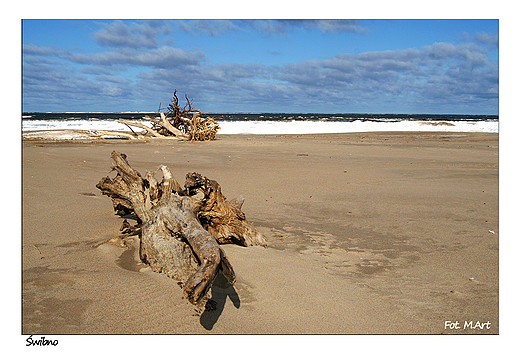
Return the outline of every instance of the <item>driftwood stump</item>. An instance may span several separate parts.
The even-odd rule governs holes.
[[[184,295],[191,303],[196,304],[204,297],[220,270],[232,285],[235,281],[235,273],[219,243],[233,243],[245,246],[260,245],[267,247],[266,241],[247,220],[240,209],[244,198],[231,202],[223,196],[218,182],[206,178],[197,173],[188,173],[184,189],[180,186],[166,166],[160,166],[163,176],[160,182],[155,179],[155,173],[149,171],[143,176],[129,165],[126,155],[113,151],[111,156],[115,163],[113,168],[117,173],[116,178],[104,177],[96,186],[103,194],[112,198],[114,210],[122,215],[132,215],[138,223],[132,226],[126,219],[121,228],[123,235],[139,235],[140,241],[139,256],[143,263],[148,264],[155,272],[161,272],[178,281],[183,288]]]

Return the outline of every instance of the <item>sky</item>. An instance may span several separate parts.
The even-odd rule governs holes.
[[[26,112],[93,112],[154,111],[168,105],[175,89],[182,98],[186,93],[195,108],[205,112],[379,113],[440,114],[498,114],[499,67],[498,20],[246,20],[63,20],[22,20],[22,109]]]

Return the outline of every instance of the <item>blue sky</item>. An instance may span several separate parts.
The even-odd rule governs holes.
[[[108,111],[153,111],[168,104],[175,89],[193,99],[195,108],[207,112],[423,113],[442,114],[498,114],[498,20],[23,20],[22,26],[22,102],[24,111]]]

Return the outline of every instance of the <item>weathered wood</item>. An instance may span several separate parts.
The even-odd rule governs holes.
[[[204,194],[204,198],[197,215],[203,227],[211,233],[219,243],[224,244],[233,243],[246,246],[258,245],[267,247],[267,243],[265,239],[246,218],[245,215],[240,208],[244,202],[243,197],[233,203],[227,200],[225,196],[222,194],[220,185],[215,180],[210,180],[197,173],[190,173],[186,176],[185,187],[188,195],[196,195],[199,190]]]
[[[178,129],[173,126],[166,118],[166,115],[162,112],[160,112],[160,118],[161,119],[156,122],[161,125],[166,129],[172,133],[174,135],[179,137],[188,139],[190,137],[186,134],[185,134]]]
[[[220,270],[232,285],[235,281],[235,273],[219,243],[235,243],[247,246],[256,244],[266,246],[265,240],[246,219],[239,206],[243,203],[243,197],[234,205],[223,196],[219,184],[196,173],[187,174],[184,190],[166,166],[160,166],[163,176],[160,182],[155,179],[154,172],[147,172],[144,177],[130,166],[125,155],[115,151],[111,153],[115,164],[112,169],[118,173],[114,178],[105,177],[95,186],[112,199],[114,208],[117,212],[134,215],[138,225],[130,225],[126,219],[120,231],[128,235],[140,235],[140,244],[139,253],[140,259],[155,271],[162,272],[179,281],[183,288],[184,296],[193,304],[198,304],[205,295]],[[192,196],[200,189],[204,194],[204,199],[200,200]]]
[[[121,120],[117,120],[118,123],[124,124],[128,126],[132,126],[140,128],[145,130],[151,134],[156,137],[163,137],[162,135],[158,133],[154,130],[147,126],[143,124],[134,122],[129,122]]]
[[[137,235],[141,235],[142,230],[140,226],[140,224],[132,225],[127,221],[129,220],[124,220],[122,225],[120,228],[120,230],[123,235],[122,237],[124,238]]]
[[[157,138],[189,140],[214,140],[217,132],[220,128],[215,118],[204,115],[199,111],[192,108],[192,103],[186,95],[187,104],[183,107],[179,107],[179,101],[177,97],[177,90],[175,90],[170,104],[166,107],[167,113],[161,112],[160,106],[158,111],[159,117],[155,116],[145,116],[144,119],[152,123],[152,127],[136,122],[131,122],[120,120],[116,121],[123,124],[132,130],[131,126],[138,127],[146,130],[154,139]]]
[[[144,137],[137,135],[138,136],[130,134],[121,132],[101,131],[95,131],[94,133],[99,136],[107,135],[127,139],[134,140],[139,139],[143,139]]]

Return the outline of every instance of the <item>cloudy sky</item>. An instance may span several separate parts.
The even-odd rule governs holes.
[[[24,111],[92,111],[96,112],[153,111],[168,104],[174,90],[193,99],[195,108],[207,112],[421,113],[498,114],[498,20],[22,20],[22,102]]]

